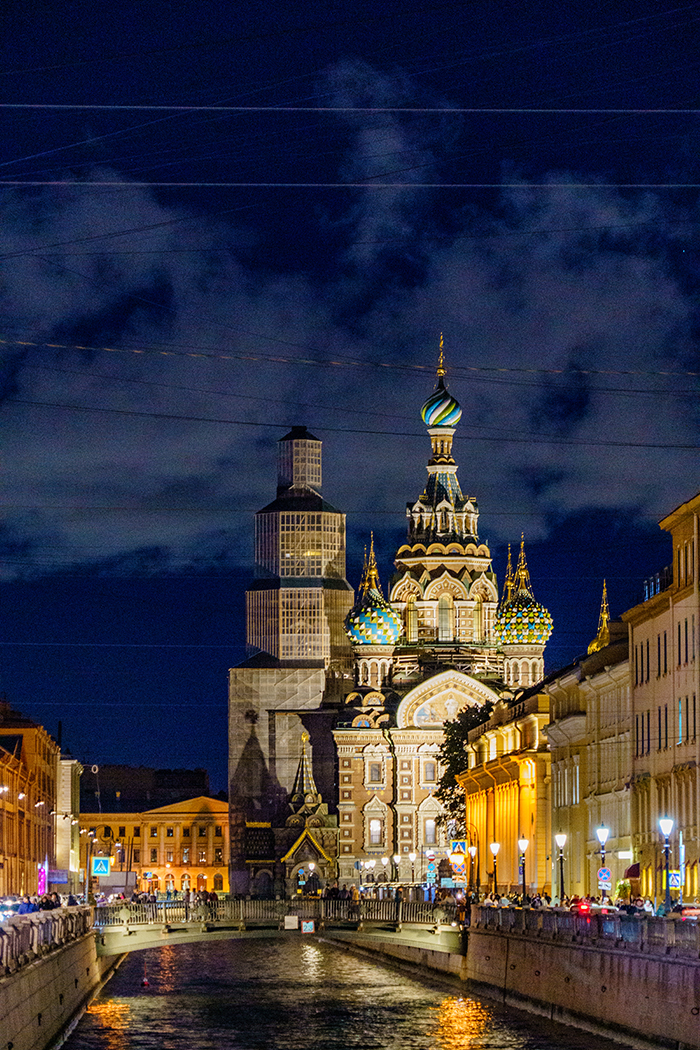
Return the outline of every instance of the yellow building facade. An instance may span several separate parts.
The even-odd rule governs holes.
[[[522,887],[520,839],[525,840],[525,885],[527,893],[549,891],[551,883],[550,848],[550,756],[543,730],[549,719],[549,704],[547,696],[538,692],[527,692],[514,701],[498,701],[490,720],[470,732],[465,750],[469,767],[455,778],[465,794],[466,839],[477,848],[478,882],[482,891],[519,892]],[[493,844],[498,846],[495,866]]]
[[[204,796],[137,813],[85,813],[80,815],[81,849],[81,865],[83,879],[93,857],[110,857],[112,877],[105,880],[91,879],[92,890],[110,892],[110,885],[129,881],[119,877],[127,873],[134,873],[136,890],[160,893],[203,890],[228,893],[229,889],[228,867],[229,859],[229,808],[226,802]]]

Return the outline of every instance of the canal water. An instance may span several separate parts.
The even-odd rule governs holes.
[[[465,1050],[588,1050],[594,1040],[597,1050],[611,1050],[617,1044],[470,997],[459,984],[416,975],[347,952],[312,938],[295,937],[287,939],[231,940],[163,948],[131,954],[97,996],[64,1046],[68,1050],[288,1050]]]

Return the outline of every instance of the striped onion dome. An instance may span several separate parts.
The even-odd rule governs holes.
[[[553,624],[551,613],[526,592],[519,592],[500,611],[494,624],[494,633],[500,645],[530,645],[545,646],[552,632]]]
[[[428,427],[454,427],[460,420],[462,413],[461,407],[457,401],[447,390],[444,384],[443,376],[439,376],[436,389],[425,402],[421,410],[421,415],[424,422]]]

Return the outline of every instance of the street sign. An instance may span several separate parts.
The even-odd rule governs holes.
[[[612,881],[605,881],[599,880],[598,885],[599,890],[602,890],[608,892],[612,892]]]
[[[597,876],[599,882],[611,882],[612,878],[611,868],[605,866],[598,869]]]
[[[110,861],[109,857],[102,857],[98,856],[92,858],[92,876],[102,876],[110,874]]]
[[[671,888],[680,889],[682,884],[681,881],[681,875],[680,871],[669,871],[669,887]]]

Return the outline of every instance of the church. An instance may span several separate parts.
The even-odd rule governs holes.
[[[442,345],[435,388],[420,409],[431,449],[423,491],[406,506],[407,534],[397,553],[386,599],[371,543],[356,601],[345,574],[345,516],[322,498],[321,442],[302,427],[295,427],[279,441],[277,498],[255,515],[256,577],[247,593],[247,636],[250,658],[229,672],[229,774],[232,821],[239,821],[237,842],[267,834],[267,856],[251,857],[243,845],[231,863],[231,887],[242,893],[269,885],[289,890],[312,869],[321,878],[347,883],[378,880],[423,881],[428,867],[450,851],[448,833],[437,820],[443,810],[435,797],[440,775],[438,756],[444,724],[468,706],[505,703],[544,676],[544,649],[552,629],[551,615],[534,598],[523,545],[514,571],[510,559],[501,595],[488,546],[479,538],[477,498],[462,492],[452,448],[462,409],[447,388]],[[307,783],[306,802],[298,786]]]

